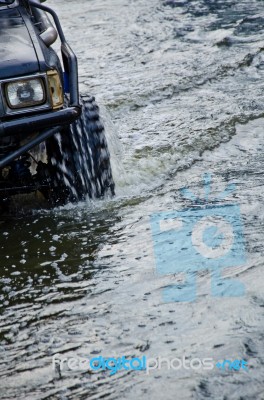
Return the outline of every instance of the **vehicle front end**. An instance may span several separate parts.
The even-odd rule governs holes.
[[[66,41],[57,16],[53,10],[41,4],[39,0],[32,1],[24,0],[6,0],[0,2],[0,198],[4,199],[14,194],[36,191],[47,183],[47,173],[39,170],[34,173],[30,167],[34,151],[40,144],[45,147],[45,141],[58,132],[62,126],[68,125],[79,118],[81,114],[81,107],[79,103],[77,61],[74,54]],[[56,39],[58,34],[61,41],[62,64],[51,46]],[[51,23],[47,13],[52,16],[56,27]]]

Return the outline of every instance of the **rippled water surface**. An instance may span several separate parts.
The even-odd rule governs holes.
[[[264,307],[263,280],[264,202],[263,178],[264,118],[263,108],[264,68],[263,48],[264,30],[264,1],[202,0],[193,1],[159,0],[57,0],[49,2],[58,12],[71,45],[78,54],[81,92],[95,95],[102,111],[111,152],[117,192],[115,199],[69,205],[57,210],[44,210],[2,218],[0,226],[1,275],[0,280],[1,312],[0,327],[0,399],[133,399],[141,397],[147,399],[264,399],[263,311]],[[212,295],[210,270],[206,267],[196,275],[197,293],[194,301],[164,302],[164,288],[182,281],[178,274],[158,274],[154,254],[154,238],[151,229],[151,214],[193,208],[193,200],[183,197],[180,189],[187,186],[196,197],[204,198],[204,173],[212,175],[211,189],[207,201],[213,208],[215,200],[229,184],[235,184],[235,191],[227,193],[221,204],[240,206],[246,259],[243,264],[224,270],[225,277],[235,279],[244,285],[246,294],[235,297],[216,297]],[[129,357],[212,358],[216,361],[226,359],[245,359],[248,363],[249,371],[166,369],[153,370],[147,375],[145,371],[120,371],[110,377],[108,371],[90,373],[86,371],[52,370],[52,356],[57,353],[65,357]],[[175,254],[175,263],[183,262]]]

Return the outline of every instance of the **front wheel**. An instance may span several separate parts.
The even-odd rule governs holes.
[[[48,197],[55,203],[65,203],[69,201],[75,201],[84,200],[87,196],[91,198],[99,198],[109,194],[114,196],[114,184],[110,162],[110,155],[108,149],[103,125],[100,120],[99,113],[99,109],[95,102],[94,97],[83,96],[79,99],[82,106],[82,113],[80,118],[69,126],[65,127],[46,143],[48,162],[52,171],[52,188]]]

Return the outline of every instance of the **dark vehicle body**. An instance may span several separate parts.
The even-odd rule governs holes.
[[[82,199],[86,197],[101,197],[108,192],[113,194],[114,188],[108,151],[103,126],[100,121],[98,109],[92,96],[79,97],[77,59],[66,40],[56,13],[50,8],[45,6],[38,0],[0,0],[0,205],[7,206],[11,196],[23,193],[39,192],[54,205]],[[50,47],[56,40],[58,35],[61,42],[61,57]],[[53,18],[53,24],[49,16]]]

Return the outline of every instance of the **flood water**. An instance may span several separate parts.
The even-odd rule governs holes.
[[[59,14],[67,37],[79,60],[80,86],[82,92],[95,95],[100,106],[112,157],[112,164],[116,185],[116,198],[93,202],[89,201],[52,210],[39,210],[2,219],[0,226],[1,275],[0,280],[1,311],[0,352],[0,398],[33,400],[136,399],[264,399],[264,318],[263,242],[264,238],[264,155],[264,58],[262,49],[264,37],[264,2],[255,0],[199,0],[195,1],[175,0],[53,0],[49,2]],[[231,279],[244,286],[245,292],[237,292],[234,288],[219,296],[211,287],[212,273],[205,259],[204,268],[190,271],[184,267],[185,248],[183,235],[182,256],[173,253],[174,272],[166,273],[166,258],[170,255],[165,251],[164,274],[155,254],[155,247],[163,241],[161,249],[167,249],[171,237],[155,234],[151,222],[158,212],[162,220],[165,214],[198,209],[201,202],[205,206],[201,214],[234,205],[239,209],[240,217],[238,221],[244,245],[239,247],[235,266],[226,264],[223,273],[228,283]],[[56,353],[64,357],[131,357],[204,359],[223,360],[246,360],[249,370],[167,369],[166,362],[162,368],[149,371],[120,371],[110,377],[109,371],[53,370],[52,358]],[[193,297],[191,301],[177,298],[180,289],[174,288],[174,298],[165,298],[166,288],[180,284],[186,275],[196,278],[189,290]],[[205,200],[204,179],[211,178],[211,190]],[[229,184],[233,189],[220,196]],[[188,262],[195,266],[196,260],[189,257]],[[190,192],[181,191],[186,186]]]

